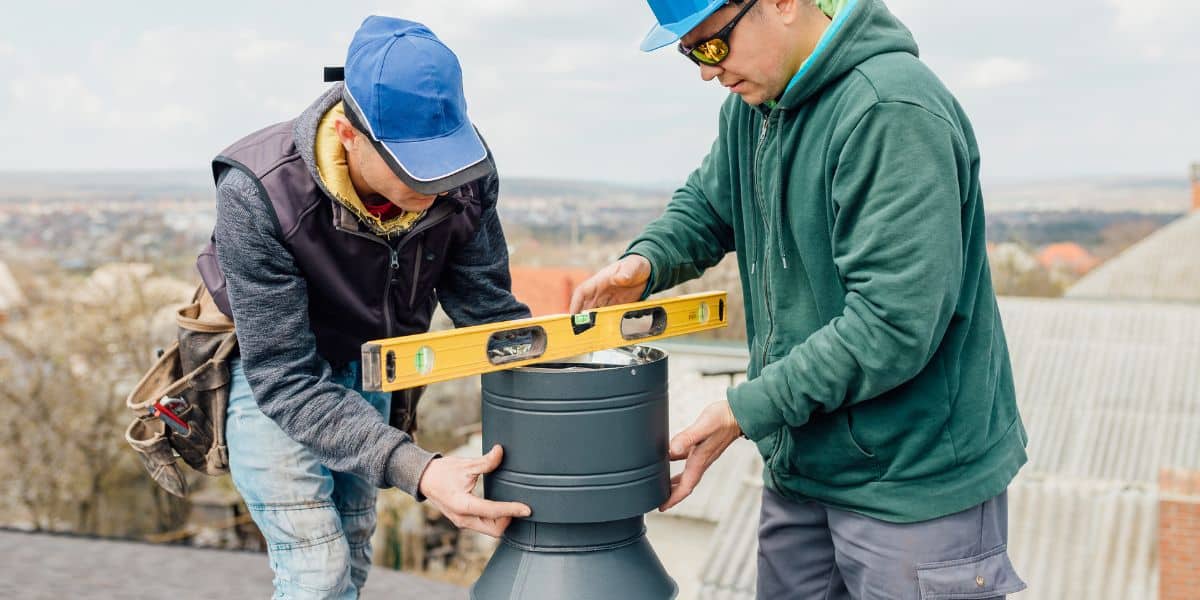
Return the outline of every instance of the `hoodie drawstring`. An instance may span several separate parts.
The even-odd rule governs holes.
[[[788,263],[785,250],[783,243],[783,228],[786,222],[784,207],[784,195],[783,191],[785,174],[784,170],[783,153],[783,142],[782,138],[777,145],[777,170],[778,176],[777,201],[778,219],[776,223],[776,239],[782,264],[784,270],[788,270]]]

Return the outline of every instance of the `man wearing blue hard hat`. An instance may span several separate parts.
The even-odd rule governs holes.
[[[415,395],[363,392],[359,348],[367,340],[425,332],[438,302],[457,326],[528,317],[530,311],[511,295],[506,244],[496,210],[498,182],[492,157],[468,116],[458,59],[427,27],[410,21],[373,16],[364,21],[348,47],[343,82],[334,84],[295,120],[267,127],[236,142],[212,161],[217,190],[217,220],[211,245],[199,256],[198,267],[216,305],[234,320],[241,357],[232,362],[226,437],[232,479],[267,541],[277,598],[355,598],[365,582],[370,564],[377,487],[396,487],[433,503],[456,525],[499,536],[512,518],[530,515],[526,505],[486,501],[471,494],[478,477],[497,468],[503,453],[499,446],[480,459],[442,458],[414,445]]]
[[[998,598],[1025,588],[1007,557],[1006,488],[1026,459],[1027,438],[1017,409],[1008,352],[987,262],[978,147],[967,117],[951,93],[920,60],[912,35],[880,0],[648,0],[657,22],[641,45],[647,51],[671,44],[705,81],[716,80],[731,92],[720,110],[718,136],[706,158],[676,193],[662,216],[644,228],[623,257],[579,286],[571,310],[635,300],[694,278],[736,251],[745,302],[750,358],[745,382],[730,389],[669,443],[672,460],[687,460],[662,508],[668,509],[690,494],[709,465],[741,435],[755,442],[765,462],[759,532],[758,597],[764,599],[829,599]]]

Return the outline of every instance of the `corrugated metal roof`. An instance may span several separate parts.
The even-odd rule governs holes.
[[[1009,489],[1009,554],[1018,572],[1030,588],[1020,596],[1023,600],[1075,598],[1106,600],[1152,599],[1157,597],[1157,490],[1153,485],[1056,477],[1042,480],[1023,474]]]
[[[1200,212],[1195,212],[1171,223],[1128,249],[1082,278],[1065,293],[1071,298],[1100,298],[1167,301],[1200,302],[1200,237]]]
[[[669,351],[670,434],[674,435],[691,424],[708,404],[725,398],[725,392],[731,383],[728,376],[703,377],[701,372],[707,369],[744,369],[749,361],[745,346],[735,347],[715,345],[655,344]],[[730,481],[740,481],[748,475],[761,474],[761,460],[755,446],[746,440],[737,440],[707,470],[700,483],[690,496],[663,515],[704,520],[713,523],[719,522],[729,513],[738,493],[738,486],[729,484]],[[684,463],[680,461],[672,465],[672,474],[682,471]],[[745,375],[738,375],[733,378],[735,383],[743,381]]]
[[[709,552],[701,572],[700,590],[697,600],[755,600],[755,588],[757,573],[757,536],[761,503],[762,483],[760,478],[745,478],[741,484],[728,485],[738,491],[726,517],[720,521],[709,546]]]
[[[1107,302],[1002,298],[1000,303],[1011,354],[1019,406],[1030,437],[1030,462],[1025,469],[1031,474],[1132,482],[1155,482],[1162,467],[1200,468],[1200,306],[1153,303]]]
[[[1054,599],[1079,597],[1106,599],[1155,598],[1157,593],[1157,480],[1159,469],[1171,466],[1200,471],[1200,305],[1003,298],[999,300],[1011,354],[1019,404],[1030,438],[1030,462],[1010,488],[1010,555],[1030,589],[1017,597]],[[718,526],[701,576],[701,600],[752,600],[754,592],[761,483],[750,481],[741,485],[727,516]]]

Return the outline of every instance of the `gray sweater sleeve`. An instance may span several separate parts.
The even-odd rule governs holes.
[[[493,174],[484,181],[479,230],[471,242],[455,250],[439,280],[437,290],[442,307],[457,327],[461,327],[530,317],[529,307],[517,300],[511,291],[511,276],[509,268],[507,245],[496,207],[499,190],[498,178]]]
[[[331,470],[356,474],[378,487],[394,486],[419,498],[418,483],[427,464],[437,456],[419,448],[407,434],[388,425],[384,417],[356,391],[333,382],[331,366],[317,354],[315,337],[309,325],[307,283],[278,234],[273,213],[250,176],[232,168],[217,187],[217,221],[214,234],[218,260],[226,279],[244,370],[260,409],[289,436],[312,451]]]

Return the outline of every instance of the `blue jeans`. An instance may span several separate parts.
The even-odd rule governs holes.
[[[274,574],[275,599],[354,599],[365,583],[372,557],[370,540],[376,525],[376,488],[357,476],[328,470],[311,451],[286,435],[277,424],[259,410],[238,358],[231,362],[232,377],[226,431],[232,479],[267,542],[270,564]],[[357,362],[334,371],[334,381],[361,392],[361,379]],[[384,415],[388,415],[391,393],[365,393],[361,395]]]

